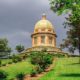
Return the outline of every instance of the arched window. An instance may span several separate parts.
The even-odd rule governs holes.
[[[37,37],[34,37],[34,44],[37,44]]]
[[[53,39],[50,35],[49,38],[49,44],[52,44]]]
[[[41,43],[45,43],[45,36],[41,36]]]

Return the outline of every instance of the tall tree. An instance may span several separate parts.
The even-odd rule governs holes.
[[[68,38],[64,39],[64,43],[62,44],[61,45],[62,48],[67,48],[70,50],[68,51],[75,52],[73,51],[78,50],[79,51],[79,55],[80,55],[80,0],[50,0],[51,10],[52,10],[57,13],[60,14],[61,14],[65,12],[66,12],[70,15],[66,18],[65,26],[68,30],[67,33],[67,37]]]
[[[18,51],[16,52],[22,53],[20,52],[24,51],[24,49],[25,49],[23,45],[19,44],[21,45],[17,45],[15,49]]]
[[[11,49],[8,45],[8,40],[6,39],[0,39],[0,57],[7,56],[8,56],[9,53],[11,53]]]

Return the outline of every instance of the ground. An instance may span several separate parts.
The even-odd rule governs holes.
[[[15,77],[17,73],[21,73],[30,74],[31,71],[34,66],[31,64],[29,59],[25,59],[27,60],[21,62],[10,64],[6,66],[0,67],[0,69],[1,69],[7,72],[9,75],[7,80],[14,78],[15,78]],[[6,60],[3,60],[4,63],[6,63]],[[8,60],[7,59],[7,61],[8,61]]]
[[[51,64],[53,65],[53,69],[45,74],[41,76],[39,80],[80,80],[80,64],[78,62],[79,58],[77,57],[72,57],[70,58],[61,58],[57,59],[55,63]],[[31,71],[34,66],[31,64],[30,65],[30,61],[28,58],[27,60],[17,63],[9,64],[8,66],[0,67],[0,69],[5,70],[7,73],[8,71],[9,77],[8,75],[8,80],[11,78],[14,78],[16,74],[22,72],[23,73],[30,74]],[[5,60],[4,61],[5,63]]]
[[[39,79],[40,80],[80,80],[80,63],[79,65],[78,60],[80,59],[76,58],[72,57],[74,58],[62,58],[58,59],[55,66],[53,70],[49,72]]]

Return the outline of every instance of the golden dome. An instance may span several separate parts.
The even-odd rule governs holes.
[[[42,20],[38,21],[35,25],[35,29],[34,30],[35,32],[40,29],[42,30],[45,29],[53,30],[53,26],[51,22],[50,21],[46,19],[46,15],[44,13],[42,16]]]

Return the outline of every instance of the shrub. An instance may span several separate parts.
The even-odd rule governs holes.
[[[6,79],[8,75],[5,71],[1,70],[0,71],[0,80],[6,80]]]
[[[2,65],[2,61],[0,59],[0,67]]]
[[[12,62],[8,62],[8,64],[12,64]]]
[[[18,55],[13,55],[12,60],[14,63],[18,63],[17,62],[22,60],[20,56]]]
[[[60,58],[65,57],[65,54],[59,53],[55,53],[57,54],[53,54],[53,56]]]
[[[51,64],[53,60],[53,56],[52,55],[47,53],[48,52],[33,52],[31,55],[31,62],[32,64],[36,64],[40,66],[40,68],[44,69],[43,70],[47,68],[45,67],[47,67]]]
[[[2,66],[6,66],[6,64],[2,64]]]
[[[25,75],[24,73],[20,73],[16,75],[17,80],[23,80],[23,79]]]
[[[31,77],[35,77],[37,73],[38,72],[34,69],[32,69],[31,74],[30,72]]]
[[[21,52],[20,56],[22,60],[26,59],[28,57],[26,53],[25,55],[24,53],[22,54]]]
[[[39,65],[37,67],[36,65],[35,71],[36,69],[37,73],[39,73],[43,72],[43,70]]]

